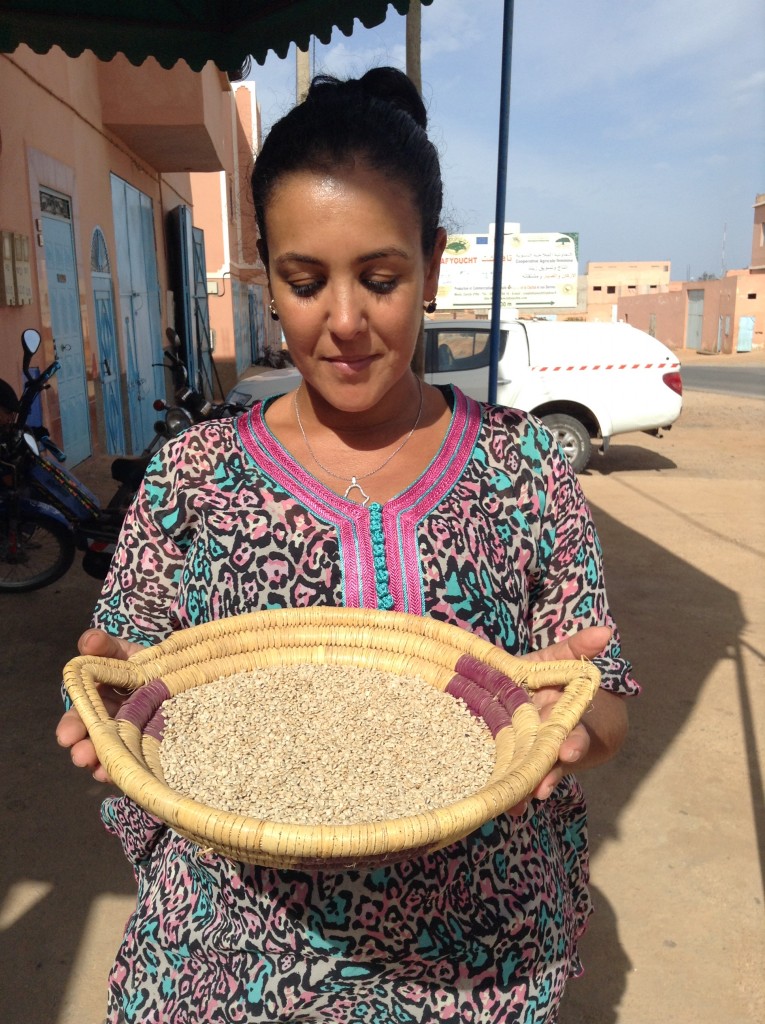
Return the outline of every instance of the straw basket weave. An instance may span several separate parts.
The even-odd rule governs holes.
[[[428,618],[386,611],[336,608],[314,608],[256,612],[178,631],[163,642],[138,653],[125,662],[95,657],[76,657],[65,667],[65,685],[89,733],[99,758],[115,784],[134,801],[181,834],[202,846],[238,861],[275,867],[336,870],[398,861],[431,852],[459,840],[527,797],[555,763],[560,745],[588,707],[600,682],[598,670],[586,661],[528,662],[510,655],[464,629]],[[307,663],[367,667],[421,678],[463,700],[483,719],[494,737],[496,762],[488,783],[469,797],[439,809],[392,820],[340,825],[300,825],[256,819],[209,807],[171,790],[164,781],[159,758],[162,701],[180,692],[243,671]],[[135,692],[115,720],[109,716],[97,689],[103,683]],[[560,686],[564,692],[543,723],[527,692],[545,686]]]

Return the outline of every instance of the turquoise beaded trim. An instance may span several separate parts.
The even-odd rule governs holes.
[[[368,507],[370,515],[370,527],[377,598],[379,608],[389,610],[394,607],[394,601],[390,591],[390,579],[385,552],[385,544],[382,520],[382,504],[373,501]]]

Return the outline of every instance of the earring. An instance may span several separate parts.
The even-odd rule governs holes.
[[[437,306],[435,295],[432,299],[423,304],[423,308],[425,313],[431,314],[435,312],[437,308]]]
[[[279,317],[278,313],[275,307],[274,300],[272,299],[269,304],[269,310],[271,317],[274,321],[278,321]]]

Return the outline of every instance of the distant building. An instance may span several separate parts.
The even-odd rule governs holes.
[[[650,289],[648,293],[623,293],[618,296],[617,317],[653,335],[676,350],[688,349],[711,353],[744,352],[765,347],[765,194],[758,194],[754,204],[754,222],[751,259],[749,268],[728,271],[722,279],[673,282],[663,292],[661,288]]]
[[[616,319],[619,300],[624,297],[662,293],[669,290],[671,267],[670,261],[656,262],[589,262],[587,266],[587,296],[586,300],[587,320],[607,322]]]
[[[225,392],[250,365],[264,359],[270,349],[280,350],[280,333],[269,316],[265,270],[257,250],[257,231],[250,186],[254,157],[259,148],[261,135],[255,83],[250,81],[232,85],[234,103],[228,113],[232,142],[228,167],[216,173],[191,173],[190,178],[195,223],[204,233],[205,242],[207,291],[215,357],[220,366],[221,383]]]
[[[754,274],[760,274],[765,272],[765,193],[757,195],[754,206],[754,217],[750,271]]]

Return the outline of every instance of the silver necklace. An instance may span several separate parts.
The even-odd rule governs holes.
[[[378,473],[399,453],[412,437],[420,421],[423,408],[423,389],[421,380],[417,378],[419,389],[419,406],[417,416],[412,427],[406,436],[393,452],[378,466],[373,470],[361,475],[352,475],[349,484],[342,496],[347,499],[351,493],[357,490],[361,499],[352,498],[349,500],[359,500],[364,507],[370,502],[370,497],[358,482]],[[298,398],[302,384],[295,392],[293,401],[297,422],[304,442],[309,453],[314,461],[324,473],[335,479],[346,481],[347,477],[336,474],[322,463],[316,455],[307,437],[301,418],[299,409]]]

